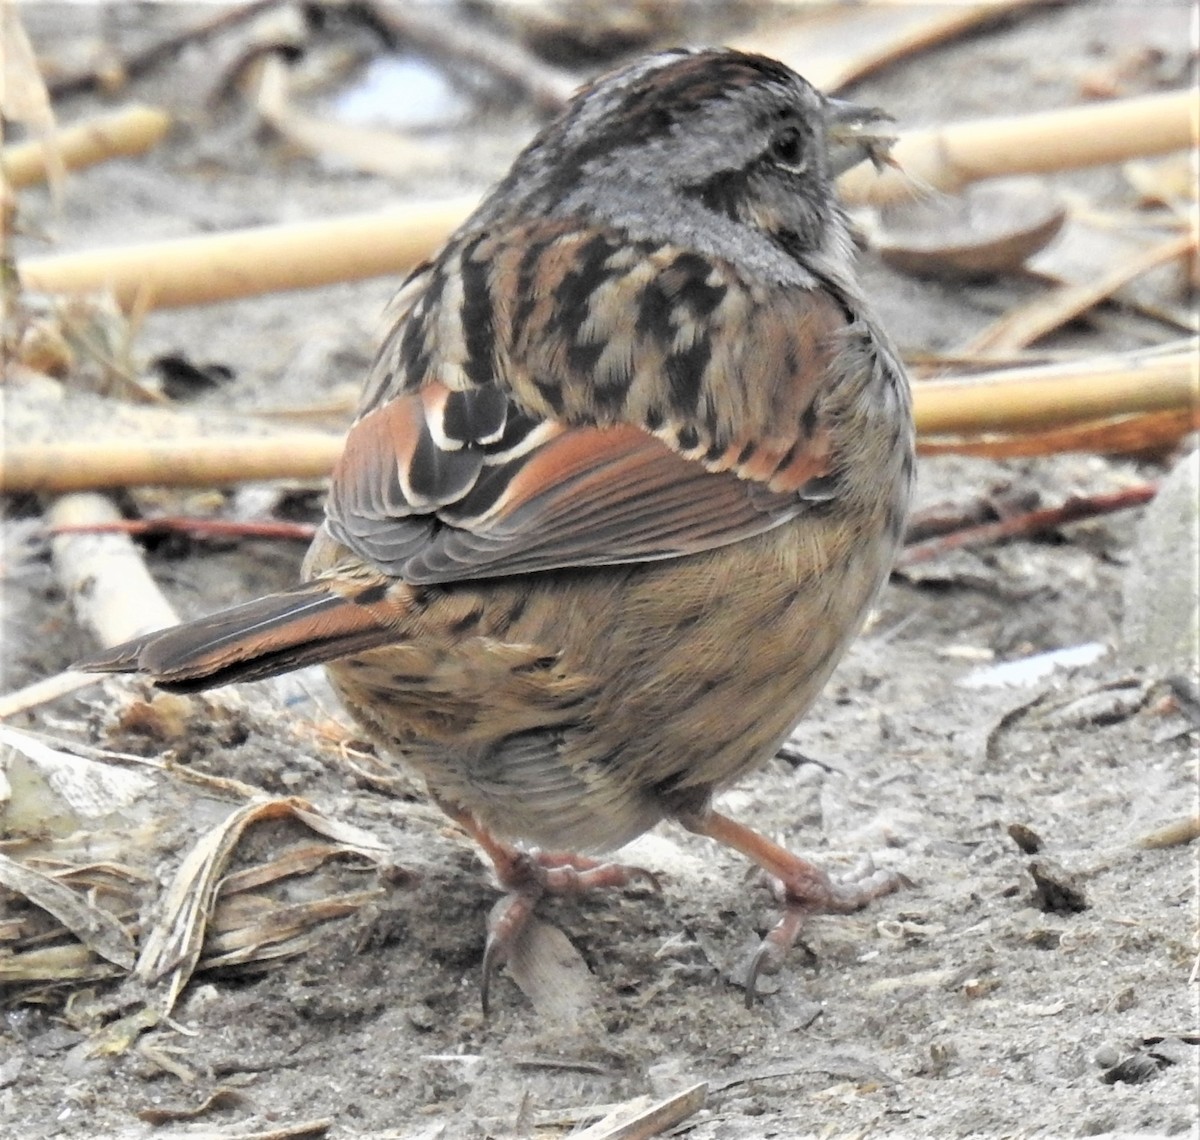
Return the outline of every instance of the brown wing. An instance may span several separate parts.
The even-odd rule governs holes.
[[[333,537],[390,575],[418,584],[673,557],[718,547],[777,526],[828,495],[832,463],[824,401],[846,315],[821,292],[748,284],[727,267],[672,248],[634,249],[614,235],[539,222],[498,240],[476,235],[453,245],[409,292],[407,316],[386,344],[334,478],[326,513]]]

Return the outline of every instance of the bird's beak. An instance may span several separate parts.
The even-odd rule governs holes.
[[[877,170],[891,163],[889,154],[892,144],[896,141],[894,133],[883,129],[883,124],[892,122],[891,116],[880,110],[833,98],[825,98],[826,132],[830,158],[831,175],[836,177],[864,160],[870,160]]]

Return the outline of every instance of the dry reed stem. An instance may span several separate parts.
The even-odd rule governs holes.
[[[73,491],[140,485],[183,486],[208,486],[267,479],[320,477],[329,474],[342,448],[343,438],[328,434],[307,433],[269,438],[218,437],[156,441],[140,444],[135,441],[93,442],[11,446],[0,457],[0,492],[39,491]]]
[[[17,190],[47,179],[52,166],[54,153],[67,170],[80,169],[115,157],[137,155],[152,149],[165,137],[171,122],[166,113],[154,107],[135,105],[117,112],[97,117],[55,132],[43,139],[7,146],[0,154],[0,177]]]
[[[1192,423],[1200,403],[1200,367],[1193,347],[1169,353],[1106,357],[1099,361],[1014,368],[921,382],[914,386],[914,408],[918,434],[935,444],[925,450],[964,450],[969,441],[959,440],[948,446],[944,436],[977,437],[1043,432],[1072,427],[1094,429],[1104,421],[1150,413],[1173,414],[1175,425]],[[330,434],[298,434],[272,438],[217,437],[149,442],[83,442],[9,447],[0,458],[0,492],[63,491],[145,485],[210,486],[276,478],[316,478],[329,474],[341,451],[343,439]]]
[[[404,271],[431,254],[477,203],[475,198],[460,198],[440,203],[411,205],[381,212],[27,259],[17,266],[22,287],[49,292],[113,291],[121,307],[163,308],[208,303],[279,290],[304,288]],[[838,183],[844,200],[853,205],[911,198],[920,186],[951,192],[979,179],[1005,174],[1043,172],[1123,160],[1137,155],[1157,154],[1187,146],[1195,135],[1195,102],[1190,91],[1024,116],[962,123],[903,135],[893,152],[902,170],[877,171],[864,165],[847,172]]]
[[[74,890],[50,875],[21,864],[0,852],[0,885],[22,896],[54,918],[92,953],[125,970],[131,969],[135,961],[136,947],[129,931],[119,920],[92,902],[86,893]]]
[[[1200,405],[1200,365],[1194,349],[1161,356],[1108,358],[1098,367],[1094,364],[1038,366],[922,382],[913,387],[918,434],[931,436],[1033,431],[1139,413],[1190,410]]]
[[[838,182],[846,202],[879,205],[909,200],[921,192],[958,193],[971,183],[999,176],[1039,174],[1119,162],[1136,157],[1168,153],[1196,145],[1199,113],[1194,91],[1180,90],[1104,103],[1017,116],[970,121],[903,133],[891,151],[897,167],[878,173],[868,166],[852,168]]]
[[[1175,411],[1118,417],[1041,431],[966,437],[926,436],[918,439],[918,454],[925,456],[956,454],[999,459],[1032,457],[1077,452],[1104,455],[1130,455],[1168,452],[1191,432],[1200,429],[1200,407]]]
[[[63,590],[71,600],[81,625],[93,633],[101,645],[111,645],[179,622],[176,613],[159,590],[144,563],[139,547],[126,536],[118,534],[72,534],[59,534],[50,541],[56,573]],[[48,524],[76,526],[120,520],[120,515],[107,498],[97,494],[73,494],[62,497],[52,505],[47,513]]]
[[[443,202],[299,223],[251,228],[215,235],[205,235],[27,259],[17,266],[22,288],[53,293],[110,290],[121,307],[167,308],[216,302],[283,290],[306,288],[402,272],[424,258],[467,216],[476,199],[457,198]]]
[[[75,610],[78,622],[92,633],[101,645],[114,645],[146,632],[176,624],[180,620],[146,568],[139,548],[128,535],[116,533],[93,534],[85,528],[120,521],[121,515],[107,498],[93,493],[66,494],[52,505],[45,516],[51,527],[71,527],[74,531],[58,534],[50,541],[57,579]],[[0,720],[96,683],[97,675],[74,670],[67,670],[0,696]]]

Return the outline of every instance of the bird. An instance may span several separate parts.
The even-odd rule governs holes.
[[[322,663],[347,710],[374,742],[421,778],[432,800],[480,846],[504,894],[490,915],[483,959],[483,998],[544,894],[626,886],[652,873],[614,861],[613,852],[665,819],[741,853],[771,877],[782,912],[753,957],[744,986],[752,1003],[760,973],[778,971],[811,914],[855,911],[904,883],[893,871],[841,880],[713,807],[713,797],[770,760],[821,691],[882,589],[902,536],[914,472],[914,432],[906,371],[858,283],[848,218],[835,193],[836,175],[862,160],[887,161],[883,112],[826,96],[780,61],[729,48],[660,50],[590,82],[537,135],[444,246],[403,280],[331,483],[322,521],[295,586],[95,654],[81,669],[145,674],[166,691],[191,692]]]

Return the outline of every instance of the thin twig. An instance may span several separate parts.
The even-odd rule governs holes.
[[[568,74],[548,65],[520,44],[485,35],[481,26],[464,27],[436,7],[398,3],[394,0],[374,0],[366,6],[376,22],[393,40],[438,58],[466,64],[489,73],[526,94],[540,111],[553,114],[561,109],[579,82]]]
[[[201,42],[250,19],[262,12],[283,2],[283,0],[252,0],[248,3],[208,16],[194,25],[171,33],[122,59],[62,75],[48,82],[49,93],[55,98],[73,95],[109,86],[114,65],[120,76],[127,79],[140,76],[170,58],[190,43]]]
[[[248,521],[197,518],[182,516],[163,516],[149,519],[56,525],[49,530],[52,535],[83,533],[99,534],[116,533],[139,536],[181,533],[200,538],[257,538],[279,540],[311,541],[317,528],[313,524],[270,520]]]
[[[1024,348],[1073,320],[1110,297],[1135,279],[1159,267],[1195,254],[1198,234],[1192,232],[1159,243],[1126,260],[1092,282],[1063,285],[1012,310],[973,338],[960,351],[966,355],[981,352],[1015,351]]]
[[[942,504],[914,512],[909,517],[905,535],[905,546],[913,546],[939,536],[952,533],[980,525],[986,520],[991,521],[996,517],[997,512],[991,498],[985,495],[980,495],[963,504]]]
[[[929,561],[952,550],[991,544],[1014,537],[1024,537],[1047,532],[1067,524],[1142,505],[1153,499],[1158,489],[1156,484],[1144,483],[1115,492],[1068,498],[1061,506],[1025,512],[994,522],[970,527],[907,547],[896,562],[899,568]]]

